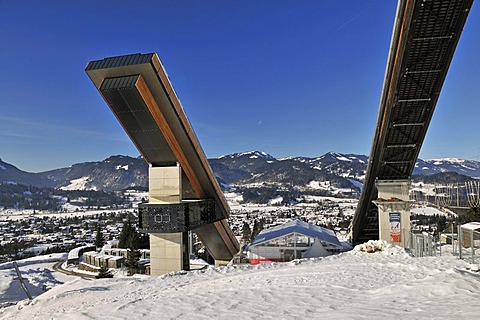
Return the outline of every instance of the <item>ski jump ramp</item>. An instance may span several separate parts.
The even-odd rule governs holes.
[[[150,203],[140,206],[139,212],[140,228],[151,234],[161,234],[184,233],[183,241],[187,231],[194,230],[215,260],[230,260],[239,250],[239,244],[226,221],[229,215],[229,207],[197,138],[164,68],[156,52],[112,57],[89,62],[85,70],[88,75],[128,135],[150,167]],[[185,263],[185,247],[183,254]]]

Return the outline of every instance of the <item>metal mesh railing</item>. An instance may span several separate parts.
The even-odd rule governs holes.
[[[442,253],[437,249],[437,244],[436,240],[434,236],[426,232],[423,232],[419,234],[414,233],[410,233],[410,240],[408,246],[414,256],[417,257],[435,256]]]

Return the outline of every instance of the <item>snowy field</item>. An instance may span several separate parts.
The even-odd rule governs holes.
[[[83,217],[93,216],[105,213],[109,214],[112,213],[125,212],[129,212],[133,213],[135,209],[112,209],[90,210],[84,210],[64,212],[37,211],[34,214],[34,210],[21,210],[5,209],[0,211],[0,220],[5,220],[16,221],[26,219],[31,216],[42,218],[45,217],[58,218],[79,217]]]
[[[412,258],[400,248],[388,246],[383,252],[367,253],[356,250],[326,258],[249,266],[232,266],[154,277],[143,276],[93,280],[93,279],[75,278],[40,295],[31,302],[24,300],[15,305],[0,310],[0,318],[5,319],[213,319],[418,319],[477,319],[480,314],[480,273],[474,271],[474,267],[450,254],[425,258]]]
[[[437,209],[437,208],[426,206],[418,206],[420,207],[415,207],[410,209],[411,214],[420,214],[428,216],[438,215],[441,216],[449,216],[447,215],[458,216],[454,212],[449,210],[446,208],[442,208],[442,210]]]

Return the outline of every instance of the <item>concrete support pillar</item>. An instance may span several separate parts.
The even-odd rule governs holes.
[[[177,165],[178,166],[164,167],[149,167],[149,203],[177,203],[181,201],[182,182],[181,167]]]
[[[162,275],[166,273],[189,269],[188,244],[188,233],[150,233],[150,264],[152,276]],[[177,165],[169,167],[149,167],[149,203],[177,203],[181,202],[182,186],[182,176],[181,167]]]
[[[403,247],[408,247],[410,239],[410,207],[409,196],[410,180],[379,180],[375,183],[378,190],[378,199],[374,203],[378,206],[379,216],[379,238]]]
[[[166,273],[183,270],[183,250],[182,233],[150,233],[150,257],[151,275],[154,276],[162,275]]]

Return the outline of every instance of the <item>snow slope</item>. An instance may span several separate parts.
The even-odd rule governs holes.
[[[33,297],[43,294],[45,290],[49,289],[68,281],[70,281],[75,278],[53,270],[53,263],[66,259],[66,253],[56,253],[17,261],[20,271],[28,289]],[[26,294],[21,287],[11,262],[0,264],[0,307],[11,305],[26,298]],[[0,309],[0,318],[3,319],[2,314],[2,309]]]
[[[215,319],[223,318],[236,319],[408,319],[434,318],[476,319],[480,313],[479,295],[480,289],[480,274],[468,270],[468,264],[449,254],[425,258],[411,258],[401,248],[388,246],[383,252],[366,253],[355,250],[339,255],[320,259],[298,260],[288,263],[276,263],[253,266],[232,266],[166,275],[161,277],[139,277],[104,279],[95,280],[79,278],[56,287],[36,298],[31,302],[24,301],[15,306],[0,310],[0,318],[13,319]]]
[[[89,188],[87,185],[89,181],[90,183],[90,178],[89,176],[85,176],[77,179],[71,180],[69,185],[67,186],[60,187],[60,190],[96,190],[96,188]]]

